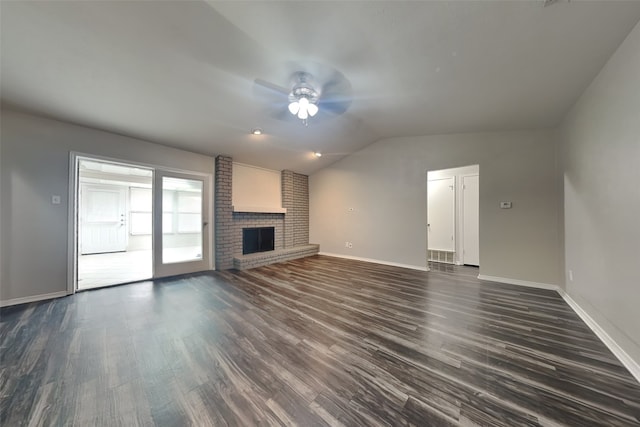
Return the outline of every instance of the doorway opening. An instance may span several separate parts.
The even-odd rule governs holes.
[[[70,183],[73,210],[69,218],[71,231],[68,293],[77,291],[212,269],[209,224],[211,175],[166,169],[109,159],[97,158],[71,153],[71,173]]]
[[[429,171],[427,173],[427,265],[434,263],[441,265],[465,265],[479,267],[480,263],[479,238],[479,165],[471,165],[463,167]]]
[[[81,290],[153,278],[152,239],[152,198],[153,170],[133,165],[119,164],[93,159],[80,158],[78,162],[78,224],[77,289]]]

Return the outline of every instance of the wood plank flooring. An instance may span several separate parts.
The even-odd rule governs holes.
[[[322,256],[316,256],[251,270],[208,273],[84,292],[65,298],[1,310],[0,426],[89,426],[221,426],[225,425],[378,426],[539,426],[640,426],[640,385],[555,292],[479,281],[476,269],[456,267],[428,273]]]

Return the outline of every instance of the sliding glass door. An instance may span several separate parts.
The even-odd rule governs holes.
[[[175,275],[208,270],[212,268],[209,229],[211,175],[169,171],[159,167],[71,153],[71,165],[72,171],[70,184],[73,210],[70,214],[71,235],[68,292],[72,293],[76,291]]]
[[[162,277],[210,269],[209,233],[208,231],[209,205],[208,201],[209,183],[206,177],[193,174],[179,173],[157,170],[154,179],[154,196],[156,209],[154,211],[154,277]]]

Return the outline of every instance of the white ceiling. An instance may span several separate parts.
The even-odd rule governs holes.
[[[561,1],[543,8],[543,0],[525,1],[345,1],[341,2],[275,1],[64,1],[1,1],[1,91],[3,106],[56,118],[206,154],[226,154],[241,162],[274,169],[289,169],[308,174],[384,137],[547,127],[556,125],[640,18],[640,1]],[[274,107],[254,85],[255,78],[286,86],[295,62],[311,68],[315,62],[341,71],[352,84],[353,100],[347,113],[325,120],[311,120],[307,128],[296,120],[278,120],[272,117]],[[262,127],[266,135],[248,135],[253,127]],[[320,160],[311,156],[314,149],[325,153]]]

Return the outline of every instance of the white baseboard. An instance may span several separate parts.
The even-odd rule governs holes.
[[[0,307],[3,307],[16,305],[45,300],[63,297],[67,295],[67,291],[61,291],[59,292],[49,293],[26,297],[17,298],[6,300],[0,301]]]
[[[559,291],[560,287],[559,286],[550,284],[537,282],[527,281],[516,279],[506,278],[494,276],[478,275],[478,279],[488,281],[510,284],[527,287],[534,288],[550,290]]]
[[[563,290],[558,290],[561,296],[574,311],[608,348],[640,383],[640,364],[628,355],[604,329],[570,296]]]
[[[361,257],[351,256],[339,254],[323,252],[319,252],[318,255],[322,255],[353,260],[355,260],[386,265],[399,267],[423,271],[430,271],[429,267],[421,266],[417,266],[385,261],[380,260]]]
[[[541,289],[554,290],[561,296],[574,311],[607,347],[622,364],[627,368],[634,378],[640,382],[640,364],[630,357],[602,327],[574,300],[559,286],[543,283],[526,281],[493,276],[479,275],[477,279]]]

